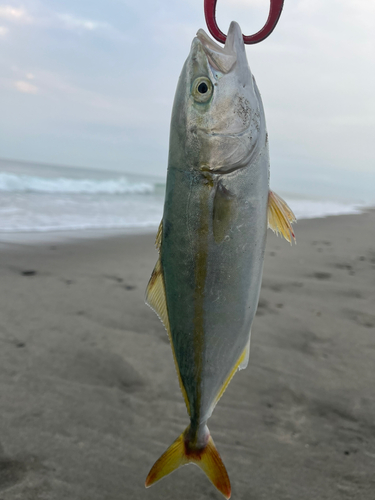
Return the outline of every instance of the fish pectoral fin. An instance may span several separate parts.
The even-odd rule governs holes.
[[[175,353],[170,330],[170,325],[169,321],[166,297],[162,265],[159,257],[147,286],[146,293],[146,303],[157,315],[162,322],[168,334],[171,346],[176,370],[178,375],[180,387],[184,398],[188,413],[190,414],[190,407],[185,388],[182,381]]]
[[[223,495],[225,498],[229,499],[231,495],[231,487],[229,478],[226,469],[211,437],[208,432],[208,439],[205,447],[197,449],[191,447],[188,437],[189,433],[189,426],[155,463],[151,469],[146,479],[145,486],[149,487],[181,466],[193,463],[197,465],[202,469],[213,484]]]
[[[270,189],[268,199],[268,227],[277,234],[281,234],[284,238],[292,244],[292,237],[295,242],[296,241],[292,226],[292,223],[296,222],[295,215],[285,201]]]

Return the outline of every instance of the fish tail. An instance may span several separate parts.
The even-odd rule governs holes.
[[[198,465],[205,473],[216,488],[223,494],[225,498],[229,499],[231,495],[231,487],[229,478],[226,469],[211,437],[207,427],[206,443],[201,447],[194,446],[189,438],[190,425],[172,444],[165,452],[155,463],[151,469],[146,479],[145,486],[149,487],[156,482],[180,467],[192,463]]]

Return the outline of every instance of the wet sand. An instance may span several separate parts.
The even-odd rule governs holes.
[[[146,491],[143,483],[152,464],[189,423],[176,377],[167,336],[156,315],[144,304],[144,290],[157,257],[152,234],[93,239],[31,243],[0,243],[0,500],[147,500],[222,499],[198,467],[184,467]],[[249,368],[237,374],[219,403],[208,425],[231,478],[233,499],[254,500],[324,500],[349,499],[374,500],[375,492],[375,212],[301,221],[296,226],[298,245],[293,247],[269,232],[263,283],[258,312],[253,325]]]

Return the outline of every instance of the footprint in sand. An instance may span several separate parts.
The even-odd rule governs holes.
[[[285,335],[280,336],[279,342],[282,347],[288,346],[288,348],[293,349],[300,352],[304,354],[312,355],[316,355],[318,350],[320,353],[327,341],[321,338],[311,330],[291,330]]]
[[[24,463],[16,460],[12,460],[6,457],[0,457],[0,491],[3,491],[21,482],[24,478],[26,474],[27,469]]]
[[[345,263],[336,263],[334,267],[338,269],[349,271],[348,272],[349,275],[354,275],[355,273],[351,264]]]
[[[111,275],[106,275],[105,278],[111,281],[121,284],[124,282],[124,279],[120,277]],[[136,287],[135,285],[125,284],[121,287],[128,291],[134,290]]]
[[[133,392],[144,386],[144,380],[134,367],[121,356],[117,354],[103,350],[97,349],[75,350],[64,349],[65,352],[61,352],[61,362],[54,361],[53,370],[54,376],[65,380],[93,386],[111,387],[116,387],[127,392]],[[45,358],[40,364],[50,365],[50,360]]]
[[[341,292],[340,292],[343,296],[351,298],[359,298],[357,299],[363,298],[363,295],[361,291],[353,289],[349,290],[345,290]]]
[[[312,276],[317,279],[320,280],[329,280],[332,276],[332,274],[327,272],[314,272]]]
[[[329,241],[325,240],[316,240],[318,241],[313,241],[312,244],[314,246],[319,245],[330,246],[333,244]]]
[[[345,263],[336,263],[334,267],[338,269],[346,270],[351,271],[353,268],[351,264]]]
[[[25,271],[21,271],[21,275],[24,276],[29,276],[27,277],[34,276],[38,273],[34,270],[23,270]]]
[[[300,288],[304,286],[302,282],[282,282],[284,283],[270,282],[264,281],[262,285],[263,288],[269,289],[275,292],[281,292],[284,290],[291,290]]]
[[[358,311],[352,310],[344,310],[344,314],[350,319],[360,326],[363,326],[367,328],[371,328],[375,327],[375,315]]]
[[[331,242],[322,240],[323,241],[314,241],[311,243],[313,247],[315,247],[317,252],[321,252],[320,253],[326,250],[331,250]]]
[[[265,300],[266,299],[260,298],[258,303],[258,307],[256,313],[257,316],[262,316],[266,314],[268,312],[272,312],[272,311],[269,306],[269,303]]]
[[[113,281],[118,283],[122,283],[124,281],[123,278],[113,275],[105,275],[104,278],[109,279],[107,280]]]

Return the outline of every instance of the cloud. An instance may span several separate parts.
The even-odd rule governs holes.
[[[51,11],[42,12],[40,9],[35,13],[35,17],[31,17],[24,7],[15,8],[10,5],[0,5],[0,19],[10,22],[23,24],[32,22],[40,27],[56,26],[56,24],[65,29],[74,30],[94,31],[100,29],[109,31],[114,28],[108,23],[81,18],[67,13],[58,13]],[[8,31],[8,29],[4,27],[4,30]],[[0,32],[0,36],[5,33]]]
[[[31,94],[35,94],[38,92],[38,88],[30,83],[25,81],[19,80],[20,81],[16,81],[14,84],[16,88],[19,92]]]
[[[58,14],[57,17],[62,21],[66,28],[71,29],[82,29],[86,30],[91,31],[95,30],[99,28],[108,28],[108,24],[91,20],[84,19],[73,16],[69,14]]]
[[[31,22],[31,18],[27,12],[23,7],[16,8],[9,5],[0,5],[0,18],[8,21],[25,23],[26,22]]]
[[[114,41],[129,41],[129,36],[116,28],[111,24],[107,22],[90,19],[78,16],[69,12],[55,11],[49,7],[48,3],[44,4],[43,0],[30,1],[27,10],[23,7],[15,7],[11,5],[2,5],[0,0],[0,38],[6,36],[10,30],[8,25],[20,25],[31,24],[38,38],[43,36],[43,31],[50,29],[64,30],[79,33],[92,33],[100,37],[108,38]]]
[[[168,0],[136,2],[123,0],[106,3],[101,0],[93,0],[89,4],[64,0],[0,0],[0,47],[7,46],[1,53],[0,100],[3,115],[5,109],[14,126],[14,142],[20,143],[18,134],[21,124],[33,132],[36,114],[41,132],[38,147],[42,151],[45,138],[56,131],[69,135],[69,161],[74,164],[87,155],[87,163],[95,160],[92,149],[106,159],[106,147],[95,149],[101,132],[108,141],[112,133],[117,141],[126,141],[126,147],[114,163],[123,161],[126,152],[138,167],[150,162],[157,171],[166,159],[170,116],[176,82],[198,27],[205,27],[202,5],[193,0],[174,2]],[[372,28],[375,12],[375,0],[288,0],[276,30],[264,43],[247,47],[248,59],[263,97],[270,136],[272,160],[274,164],[286,165],[285,170],[293,173],[304,170],[304,165],[331,165],[342,170],[374,169],[374,99],[375,75],[373,61],[375,32]],[[269,9],[269,0],[217,0],[218,25],[225,33],[231,20],[237,20],[246,34],[254,33],[264,25]],[[12,155],[1,133],[0,140],[4,154]],[[13,101],[29,100],[28,106],[12,106]],[[87,130],[94,131],[92,139],[87,139]],[[142,140],[148,147],[138,147]]]
[[[107,22],[97,21],[90,19],[81,18],[67,13],[51,13],[49,20],[49,23],[63,29],[78,32],[94,33],[97,35],[102,36],[117,41],[129,41],[129,36],[125,34]]]

